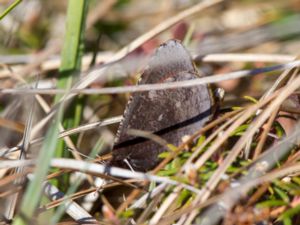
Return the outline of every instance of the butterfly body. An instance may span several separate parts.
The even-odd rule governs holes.
[[[128,130],[133,129],[146,131],[159,136],[168,143],[178,146],[181,142],[183,136],[192,134],[200,129],[206,122],[210,120],[213,113],[212,107],[214,102],[211,90],[208,85],[200,85],[187,88],[179,88],[160,90],[155,90],[133,94],[128,104],[124,113],[124,118],[119,128],[113,152],[112,165],[123,167],[128,167],[128,162],[134,170],[146,171],[155,167],[160,160],[157,155],[167,150],[167,148],[150,139],[132,136],[128,134]],[[180,42],[175,40],[170,40],[159,47],[154,55],[151,59],[146,69],[141,76],[139,84],[151,84],[189,80],[197,78],[197,72],[190,55]]]

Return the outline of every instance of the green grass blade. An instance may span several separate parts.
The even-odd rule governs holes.
[[[85,21],[87,10],[87,1],[83,0],[69,0],[68,4],[66,26],[66,32],[62,52],[61,58],[60,75],[58,79],[57,88],[70,89],[74,80],[76,80],[80,70],[81,66],[81,60],[83,53],[83,45],[84,29]],[[63,127],[67,129],[78,126],[80,122],[82,114],[82,110],[83,98],[79,97],[76,102],[72,102],[65,114],[65,118],[63,120]],[[59,157],[69,157],[69,153],[65,149],[65,143],[61,140],[54,156]],[[58,185],[58,181],[53,182],[53,184],[63,191],[67,191],[63,188],[68,182],[68,176],[64,176],[60,185]],[[58,94],[55,99],[55,103],[59,102],[62,96]],[[77,138],[75,136],[74,140]]]
[[[62,116],[62,106],[58,112],[58,113],[46,135],[46,137],[37,160],[37,166],[34,173],[34,176],[27,189],[26,190],[24,197],[21,204],[21,212],[14,222],[13,225],[20,225],[31,224],[31,220],[34,216],[35,211],[40,201],[42,193],[43,187],[43,183],[47,175],[50,165],[50,161],[53,156],[54,155],[58,140],[59,128],[59,124],[61,120]]]
[[[9,6],[0,16],[0,20],[1,20],[11,11],[19,4],[23,1],[21,0],[17,0]]]

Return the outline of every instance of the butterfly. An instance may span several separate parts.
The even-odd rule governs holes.
[[[163,152],[167,151],[167,147],[147,138],[134,136],[127,132],[131,129],[145,131],[158,136],[170,144],[177,146],[182,142],[182,137],[186,135],[190,135],[199,130],[207,122],[213,117],[213,110],[214,100],[211,88],[207,85],[199,85],[187,88],[179,88],[160,90],[155,90],[133,93],[127,105],[124,113],[122,122],[120,124],[112,153],[111,165],[126,168],[132,168],[138,171],[147,171],[153,169],[160,161],[159,155]],[[142,74],[138,84],[154,84],[181,81],[193,79],[199,77],[197,71],[190,54],[178,40],[170,40],[159,46],[151,58],[146,68]]]

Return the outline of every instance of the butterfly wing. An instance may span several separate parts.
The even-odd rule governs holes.
[[[163,90],[159,90],[137,93],[133,93],[124,113],[124,118],[119,128],[115,145],[113,151],[112,165],[126,167],[125,158],[135,170],[146,171],[151,169],[156,166],[159,161],[158,155],[168,149],[153,141],[148,139],[131,136],[127,133],[128,129],[134,129],[148,131],[157,135],[173,145],[179,145],[183,136],[191,134],[200,129],[210,118],[212,114],[212,108],[213,102],[210,88],[206,85],[200,85],[189,88],[178,88]],[[195,79],[197,73],[190,55],[180,42],[174,40],[170,40],[158,48],[149,63],[147,68],[142,75],[139,84],[149,84],[179,81]]]

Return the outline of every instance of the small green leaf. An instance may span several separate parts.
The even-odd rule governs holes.
[[[157,175],[162,176],[171,176],[177,173],[178,171],[178,169],[176,168],[173,168],[164,170],[158,172]]]
[[[298,184],[293,183],[289,182],[278,181],[274,181],[274,182],[277,186],[291,194],[296,195],[298,195],[300,191],[300,186],[299,188]]]
[[[250,96],[243,96],[243,98],[250,101],[254,103],[255,103],[259,102],[254,98]]]
[[[190,152],[183,152],[181,155],[182,157],[186,159],[188,158],[193,154]]]
[[[282,127],[280,123],[276,122],[274,123],[276,134],[279,138],[283,137],[285,135],[285,131],[283,127]]]
[[[131,209],[129,209],[121,213],[121,217],[126,218],[130,218],[134,215],[134,211]]]
[[[271,195],[274,195],[274,190],[272,186],[269,186],[268,189]]]
[[[163,152],[158,155],[158,159],[159,158],[163,159],[169,157],[171,153],[167,151],[165,152]]]
[[[191,197],[191,195],[190,191],[189,191],[185,189],[182,191],[181,191],[177,200],[178,207],[179,206],[183,205],[183,203],[187,201],[187,199]]]
[[[181,159],[178,157],[174,159],[171,163],[171,168],[178,169],[180,169],[181,165]]]
[[[203,135],[201,135],[198,139],[196,145],[196,147],[199,147],[206,139],[207,138]]]
[[[240,126],[229,136],[241,136],[249,126],[248,124],[244,124]]]
[[[292,181],[299,185],[300,185],[300,178],[298,177],[292,177]]]
[[[178,147],[171,144],[167,144],[168,149],[172,151],[176,151],[178,148]]]
[[[239,107],[235,106],[230,108],[234,111],[235,111],[243,109],[243,107]]]
[[[261,202],[257,204],[256,203],[256,207],[260,208],[264,208],[278,206],[282,206],[287,205],[287,203],[281,200],[268,200]]]
[[[284,202],[289,203],[289,198],[287,194],[282,190],[280,188],[274,187],[274,190],[278,195]]]

